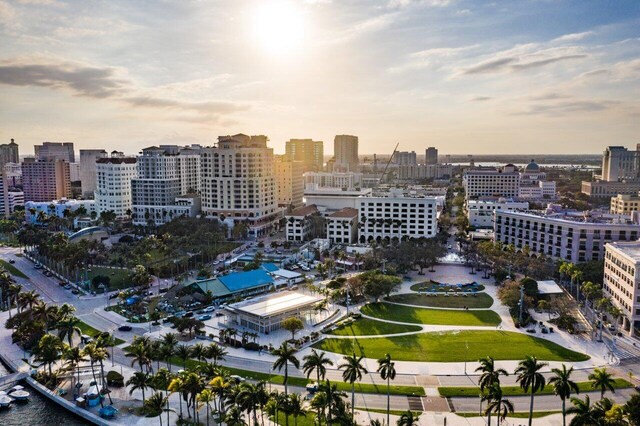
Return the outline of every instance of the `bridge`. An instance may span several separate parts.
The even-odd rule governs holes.
[[[14,373],[0,377],[0,387],[13,383],[26,379],[26,378],[30,376],[25,372],[17,372],[19,373]]]
[[[69,242],[76,242],[85,239],[94,239],[99,241],[105,239],[109,238],[109,232],[107,228],[100,226],[94,226],[90,227],[84,228],[74,233],[69,236]]]

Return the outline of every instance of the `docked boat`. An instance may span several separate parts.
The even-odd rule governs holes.
[[[0,395],[0,408],[8,408],[14,400],[9,396],[5,393],[4,395]]]
[[[12,390],[9,392],[9,396],[17,401],[25,401],[29,398],[30,394],[30,393],[24,390],[20,389],[16,390]]]

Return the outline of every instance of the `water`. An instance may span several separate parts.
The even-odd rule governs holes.
[[[0,409],[0,425],[5,426],[52,426],[56,425],[75,426],[83,426],[91,424],[72,414],[63,408],[44,397],[26,385],[26,390],[30,392],[30,397],[28,403],[18,403],[14,402],[9,409]],[[4,366],[0,363],[0,377],[9,374]]]

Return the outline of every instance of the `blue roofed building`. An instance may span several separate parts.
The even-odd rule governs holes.
[[[275,281],[265,270],[261,269],[242,272],[237,272],[215,278],[196,280],[187,284],[187,287],[191,287],[197,291],[204,293],[210,292],[214,300],[222,300],[249,296],[267,292],[275,287]]]

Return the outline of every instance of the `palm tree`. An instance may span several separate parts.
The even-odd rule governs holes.
[[[213,360],[213,366],[217,366],[218,362],[225,360],[226,354],[227,356],[227,351],[221,346],[215,343],[211,343],[206,349],[206,358]]]
[[[397,423],[398,426],[417,426],[419,423],[419,415],[415,416],[413,412],[409,410],[405,412],[401,415],[401,416]]]
[[[35,357],[35,361],[39,362],[48,367],[49,377],[53,377],[52,364],[59,360],[61,352],[65,349],[65,345],[59,337],[49,334],[45,334],[39,341],[37,346],[34,351]]]
[[[187,346],[183,344],[177,346],[175,353],[175,355],[183,361],[183,369],[186,369],[186,361],[190,358],[191,352],[188,346]]]
[[[247,424],[244,419],[244,415],[241,409],[237,405],[233,405],[224,417],[224,421],[227,426],[246,426]]]
[[[492,385],[496,383],[500,383],[500,375],[507,376],[510,374],[505,370],[500,368],[496,368],[494,357],[488,356],[479,360],[480,366],[474,370],[477,372],[481,372],[478,382],[481,392],[488,388]]]
[[[368,374],[367,370],[361,363],[363,356],[357,357],[355,353],[351,356],[346,356],[343,358],[345,362],[337,367],[343,370],[343,380],[351,384],[352,397],[351,400],[351,410],[352,418],[354,417],[355,405],[355,382],[361,380],[363,374]]]
[[[240,390],[237,396],[235,401],[242,409],[246,411],[248,415],[254,414],[253,415],[254,424],[257,424],[257,411],[262,402],[260,393],[257,385],[245,383],[240,385]]]
[[[156,392],[147,400],[143,402],[143,410],[145,414],[149,417],[159,417],[160,426],[163,426],[162,419],[162,412],[166,410],[165,406],[167,403],[167,399],[161,392]],[[138,372],[135,373],[138,374]]]
[[[387,381],[387,425],[390,425],[390,380],[394,380],[396,375],[395,363],[391,361],[391,356],[387,353],[384,358],[379,359],[378,362],[379,367],[378,367],[377,371],[380,375],[382,379]]]
[[[104,348],[96,346],[95,342],[85,345],[82,352],[82,354],[89,357],[90,365],[94,382],[98,382],[96,377],[95,370],[94,366],[96,362],[106,356],[106,351]],[[102,406],[102,398],[100,401]]]
[[[84,358],[82,350],[78,347],[68,347],[63,353],[63,358],[68,364],[71,369],[76,371],[77,375],[77,379],[76,383],[78,383],[80,379],[80,371],[79,366],[81,362],[85,362],[87,358]],[[72,375],[73,378],[73,372]]]
[[[284,367],[284,377],[285,395],[289,394],[288,393],[288,364],[290,363],[297,368],[301,367],[300,366],[300,362],[296,357],[297,350],[293,347],[288,345],[288,344],[285,340],[279,348],[273,350],[272,355],[276,356],[277,358],[273,364],[273,368],[281,371]]]
[[[131,364],[131,368],[137,363],[139,366],[141,373],[146,366],[148,370],[151,364],[150,351],[149,345],[144,341],[137,339],[134,343],[129,349],[125,356],[133,358]]]
[[[203,389],[196,397],[197,401],[201,404],[199,407],[200,408],[204,405],[206,408],[206,422],[207,426],[209,426],[210,412],[211,404],[215,399],[215,394],[211,390],[207,389]]]
[[[142,394],[143,406],[145,402],[145,393],[146,389],[153,387],[152,378],[150,374],[140,371],[136,371],[126,382],[126,386],[131,386],[129,393],[131,396],[135,390],[142,390]]]
[[[297,426],[297,421],[298,417],[306,415],[306,411],[303,406],[303,402],[299,394],[293,393],[288,396],[288,400],[287,403],[288,407],[288,411],[287,415],[293,416],[294,420],[294,426]]]
[[[601,393],[601,400],[604,399],[604,395],[607,390],[612,391],[610,392],[615,393],[615,381],[611,373],[607,372],[606,368],[597,368],[587,377],[591,382],[591,387],[594,389],[599,389]]]
[[[514,409],[513,405],[510,400],[503,397],[503,393],[499,381],[498,382],[494,382],[489,386],[487,395],[481,397],[488,402],[485,412],[488,418],[488,426],[491,426],[491,413],[496,413],[498,420],[498,424],[505,420],[506,416],[510,413],[513,413]]]
[[[315,369],[317,382],[319,384],[324,378],[326,374],[326,366],[333,366],[333,361],[326,357],[324,352],[318,352],[314,348],[310,354],[303,357],[304,362],[303,367],[303,371],[306,375],[308,379]]]
[[[549,384],[553,386],[554,393],[561,398],[562,402],[563,426],[566,426],[566,400],[570,398],[572,391],[579,394],[579,389],[576,383],[571,380],[570,378],[573,371],[573,367],[567,368],[565,364],[563,364],[561,369],[556,368],[552,369],[554,376],[549,379]]]
[[[182,399],[182,394],[184,387],[184,383],[183,379],[180,375],[173,378],[169,384],[168,389],[171,393],[178,393],[179,395],[180,413],[179,417],[182,418],[183,416],[182,403],[183,397]]]
[[[594,415],[594,410],[590,403],[590,397],[586,394],[584,401],[576,397],[573,397],[570,399],[573,405],[573,406],[567,409],[567,414],[573,414],[574,416],[570,423],[570,426],[590,426],[598,424],[597,420]]]
[[[202,343],[198,343],[190,347],[190,355],[191,357],[197,359],[195,360],[201,361],[205,359],[206,352],[205,349],[204,345]]]
[[[533,416],[534,394],[544,388],[546,383],[545,378],[540,372],[540,370],[549,364],[542,362],[538,362],[537,358],[533,356],[527,356],[524,360],[520,361],[515,371],[517,377],[517,381],[525,393],[530,392],[529,426],[532,426]]]
[[[58,323],[57,330],[58,328],[58,337],[63,340],[67,338],[69,346],[73,346],[73,336],[76,335],[81,336],[82,332],[78,325],[82,323],[78,318],[71,316]]]
[[[171,381],[173,377],[170,371],[165,368],[160,368],[153,377],[153,388],[159,391],[161,390],[165,391],[166,403],[167,420],[167,424],[169,424],[169,410],[170,412],[168,393],[169,392],[168,388]]]

